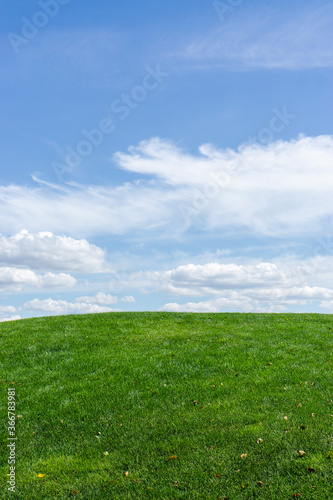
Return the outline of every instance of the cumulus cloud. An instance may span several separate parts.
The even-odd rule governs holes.
[[[7,314],[11,314],[16,312],[16,307],[12,306],[0,306],[0,322],[11,321],[19,319],[21,319],[21,317],[19,315],[15,314],[11,316],[6,316]]]
[[[126,296],[120,299],[122,302],[126,302],[133,303],[135,302],[135,298],[132,296]]]
[[[101,292],[99,292],[92,296],[81,296],[77,297],[71,302],[64,300],[55,300],[51,298],[41,300],[36,298],[25,303],[20,309],[30,311],[36,311],[52,315],[75,314],[93,313],[119,311],[119,309],[115,309],[108,306],[118,303],[118,297]],[[127,296],[120,299],[123,302],[128,302],[130,303],[135,302],[135,298],[131,296]],[[7,312],[14,312],[15,310],[11,310],[8,308]],[[0,316],[1,314],[1,308],[0,310]]]
[[[183,265],[171,270],[163,272],[149,272],[141,273],[141,276],[151,282],[156,284],[160,290],[171,294],[200,296],[214,293],[218,293],[222,290],[241,287],[242,288],[264,286],[275,286],[279,283],[285,281],[285,273],[274,264],[270,263],[261,263],[257,265],[243,265],[229,264],[209,263],[202,265],[195,265],[193,264]]]
[[[13,306],[0,306],[0,315],[3,315],[5,313],[14,313],[16,312],[16,308]]]
[[[182,304],[177,302],[167,303],[159,309],[160,311],[181,312],[275,312],[287,311],[288,306],[299,306],[312,305],[314,301],[320,301],[325,298],[333,298],[333,290],[325,288],[304,286],[306,287],[277,288],[271,289],[267,288],[255,289],[248,289],[233,291],[229,290],[219,294],[223,296],[199,302],[187,302]],[[319,307],[323,307],[332,308],[333,300],[330,302],[324,301],[319,304]]]
[[[66,288],[74,286],[76,283],[76,279],[70,275],[65,273],[59,273],[57,274],[49,272],[43,274],[39,274],[29,269],[24,269],[12,267],[0,267],[0,291],[20,291],[25,287],[48,288]]]
[[[5,265],[24,266],[34,270],[63,271],[71,271],[89,273],[98,273],[107,271],[110,267],[105,261],[105,251],[98,247],[89,243],[83,239],[79,240],[65,236],[59,236],[49,232],[40,232],[36,234],[30,234],[27,230],[23,230],[18,233],[8,237],[0,235],[0,265]]]
[[[65,300],[54,300],[50,298],[44,300],[40,300],[36,298],[32,300],[27,302],[23,306],[23,308],[29,311],[37,311],[53,315],[76,314],[110,312],[114,310],[109,307],[103,306],[96,304],[89,303],[77,301],[73,302],[69,302]]]
[[[37,232],[46,227],[54,233],[70,233],[76,237],[103,234],[142,235],[153,236],[157,233],[169,237],[179,237],[179,231],[185,231],[191,226],[207,232],[228,229],[229,234],[243,231],[272,236],[320,235],[327,230],[327,221],[332,215],[331,195],[333,188],[333,136],[305,137],[301,136],[294,140],[273,142],[267,145],[245,144],[234,150],[228,149],[218,150],[211,145],[202,145],[197,156],[181,150],[169,142],[157,138],[140,143],[138,147],[130,149],[128,153],[118,153],[115,159],[121,167],[142,177],[147,173],[154,178],[134,182],[115,187],[89,186],[66,186],[60,190],[43,185],[35,187],[13,185],[0,187],[2,219],[0,229],[4,234],[25,227],[31,232]]]
[[[80,296],[75,298],[73,302],[71,302],[64,300],[54,300],[50,298],[42,300],[36,298],[25,303],[22,308],[31,311],[38,311],[50,314],[82,314],[87,313],[110,312],[116,310],[107,306],[118,303],[118,297],[101,292],[98,292],[93,296]]]
[[[75,302],[83,303],[88,304],[94,304],[101,305],[101,306],[114,304],[118,302],[118,298],[115,296],[111,296],[111,295],[100,292],[99,291],[96,295],[92,296],[79,297],[75,299]]]
[[[300,293],[300,289],[309,299],[312,294],[321,294],[330,289],[326,286],[312,286],[316,282],[325,281],[323,275],[325,271],[327,277],[327,267],[332,265],[332,259],[329,255],[326,259],[321,257],[307,259],[303,261],[294,261],[290,262],[283,259],[277,263],[266,262],[245,265],[213,262],[204,264],[192,264],[182,265],[166,271],[146,271],[138,273],[132,276],[132,282],[139,286],[150,287],[171,295],[184,296],[195,296],[218,295],[225,291],[232,290],[253,289],[253,295],[264,288],[265,294],[273,297],[278,295],[280,289],[290,294],[295,292]],[[331,275],[326,281],[330,282]],[[322,295],[323,299],[328,297]]]
[[[173,302],[167,303],[159,309],[168,311],[203,312],[233,311],[256,312],[277,312],[286,310],[291,306],[314,306],[330,308],[333,301],[333,289],[329,286],[314,286],[311,282],[318,282],[326,263],[331,261],[331,257],[324,259],[320,257],[316,259],[305,260],[303,269],[293,267],[289,262],[249,264],[248,265],[209,263],[203,265],[195,264],[182,265],[167,271],[144,272],[138,273],[133,277],[133,282],[138,286],[144,286],[147,290],[152,289],[178,297],[205,297],[205,300],[198,302]],[[328,282],[332,283],[329,277]]]

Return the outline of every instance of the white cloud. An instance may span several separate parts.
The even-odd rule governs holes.
[[[114,304],[118,302],[118,298],[116,296],[112,296],[101,292],[98,292],[95,296],[91,296],[79,297],[75,299],[75,302],[83,303],[88,304],[95,304],[103,306],[108,305]]]
[[[70,314],[80,314],[93,313],[110,312],[114,310],[109,307],[103,306],[96,304],[81,302],[69,302],[65,300],[54,300],[50,298],[44,300],[40,300],[36,298],[32,300],[27,302],[23,306],[23,308],[29,311],[39,311],[45,313],[57,315]]]
[[[233,291],[230,290],[223,292],[223,297],[213,298],[200,302],[187,302],[183,304],[175,302],[166,304],[159,309],[160,311],[183,312],[264,312],[279,312],[287,310],[289,306],[309,306],[313,305],[314,301],[318,301],[328,297],[333,298],[333,290],[324,288],[304,286],[306,287],[277,288],[271,289],[267,288],[255,289],[248,289]],[[321,302],[318,307],[327,307],[332,309],[333,301],[329,302]]]
[[[333,136],[321,136],[313,138],[301,136],[295,140],[274,142],[267,145],[244,144],[236,150],[227,149],[219,150],[208,144],[200,146],[200,157],[183,152],[173,145],[158,138],[141,142],[138,147],[129,149],[129,154],[118,153],[115,158],[124,169],[156,176],[175,189],[188,189],[180,194],[183,198],[179,202],[179,208],[185,220],[200,223],[200,229],[209,230],[221,227],[229,228],[247,228],[266,235],[277,235],[313,233],[317,231],[323,219],[332,214],[330,199],[333,186]],[[280,112],[287,120],[288,111],[284,109],[276,112],[274,124],[279,123],[277,117]]]
[[[259,14],[249,7],[250,11],[242,6],[229,13],[228,22],[223,22],[214,30],[210,30],[207,34],[197,36],[174,52],[183,58],[199,63],[201,68],[204,60],[208,66],[220,66],[228,68],[274,68],[294,70],[306,68],[333,67],[332,12],[332,5],[328,2],[316,10],[311,6],[304,5],[298,13],[291,5],[287,22],[285,15],[279,18],[278,5],[273,5],[261,10]],[[223,7],[217,11],[224,11]]]
[[[21,319],[21,316],[17,315],[13,315],[15,316],[7,317],[2,317],[0,318],[0,322],[4,322],[17,320]]]
[[[126,296],[120,299],[123,302],[127,302],[132,303],[136,302],[134,297],[132,296]]]
[[[26,287],[32,286],[38,288],[46,288],[55,287],[66,288],[74,286],[76,283],[76,279],[70,275],[65,273],[53,274],[55,273],[48,272],[44,274],[38,274],[29,269],[10,267],[0,267],[0,290],[13,291],[19,291]]]
[[[321,302],[320,306],[323,308],[328,310],[330,312],[328,313],[333,313],[333,300],[328,300],[330,301],[325,301]]]
[[[174,303],[168,303],[161,307],[158,311],[179,312],[204,312],[241,311],[245,312],[248,311],[250,312],[253,308],[251,301],[248,299],[244,301],[238,298],[219,298],[221,299],[209,300],[197,303],[193,302],[188,302],[184,304]]]
[[[5,313],[14,313],[16,312],[16,308],[13,306],[0,306],[0,315],[3,315]]]
[[[72,271],[88,273],[108,272],[109,266],[105,261],[105,251],[98,247],[88,243],[85,239],[78,240],[68,237],[55,235],[50,232],[40,232],[36,234],[30,234],[27,230],[23,230],[18,233],[9,237],[0,235],[0,264],[4,265],[8,265],[24,266],[34,270],[63,271]]]
[[[16,186],[12,185],[0,187],[0,208],[3,214],[0,224],[1,233],[9,233],[13,231],[20,231],[24,226],[29,231],[35,233],[46,227],[53,233],[63,233],[70,234],[76,237],[111,234],[120,235],[144,229],[148,231],[167,223],[170,218],[175,218],[176,209],[171,207],[177,206],[179,201],[179,193],[169,192],[157,186],[153,187],[137,183],[117,187],[91,186],[68,186],[60,189],[43,186],[36,187]]]
[[[22,308],[31,311],[39,311],[51,314],[83,314],[87,313],[110,312],[116,310],[107,306],[118,303],[118,298],[115,296],[109,295],[102,292],[98,292],[93,296],[82,296],[76,297],[74,301],[70,302],[65,300],[54,300],[50,298],[42,300],[36,298],[25,303]]]
[[[15,314],[11,316],[6,316],[7,313],[11,314],[16,312],[16,307],[12,306],[0,306],[0,322],[11,321],[19,319],[21,319],[21,317],[19,315]]]
[[[332,257],[328,256],[325,258],[320,256],[315,258],[311,258],[300,261],[282,258],[275,263],[267,262],[243,265],[230,263],[224,264],[217,262],[202,264],[192,264],[182,265],[166,271],[142,271],[131,276],[131,282],[137,287],[152,288],[172,295],[183,296],[195,296],[216,295],[234,290],[253,289],[252,295],[259,294],[263,288],[267,297],[279,297],[280,289],[282,294],[297,295],[301,294],[304,298],[328,298],[332,292],[330,288],[332,277],[328,270],[332,263]]]
[[[12,185],[0,188],[0,209],[3,215],[0,227],[2,233],[27,227],[30,232],[37,232],[45,226],[54,233],[64,232],[74,235],[120,234],[129,236],[140,235],[154,236],[158,234],[168,238],[176,237],[191,226],[207,232],[227,229],[230,234],[242,231],[271,236],[307,236],[319,235],[327,230],[327,221],[333,214],[331,195],[333,188],[333,136],[305,137],[301,136],[294,140],[273,142],[268,145],[244,144],[236,150],[227,149],[217,150],[211,145],[201,145],[199,155],[188,154],[168,142],[157,138],[140,143],[137,148],[130,148],[129,153],[118,153],[115,158],[121,167],[135,173],[153,175],[156,180],[138,181],[117,187],[87,186],[67,186],[60,190],[42,186],[35,188]]]
[[[148,290],[153,290],[180,297],[209,297],[203,301],[182,303],[176,302],[167,303],[159,310],[194,312],[243,311],[254,312],[279,312],[295,306],[324,307],[330,308],[333,303],[333,290],[331,286],[331,275],[327,277],[328,286],[315,286],[311,283],[324,282],[324,271],[332,258],[328,256],[308,259],[303,261],[303,267],[294,265],[295,263],[282,258],[278,263],[265,263],[241,265],[233,264],[208,263],[203,265],[195,264],[182,265],[167,271],[144,272],[138,273],[131,278],[136,287],[143,286]]]
[[[137,278],[143,277],[148,281],[157,285],[161,291],[173,294],[179,295],[200,296],[215,293],[219,293],[223,290],[228,289],[255,287],[264,285],[269,286],[274,286],[286,280],[285,273],[274,264],[268,263],[261,263],[257,265],[243,265],[229,264],[210,263],[202,265],[195,265],[193,264],[183,265],[171,270],[163,272],[146,272],[137,275]]]

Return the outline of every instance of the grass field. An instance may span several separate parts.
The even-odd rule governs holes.
[[[213,499],[309,499],[324,500],[333,498],[333,452],[332,339],[333,317],[329,315],[307,314],[230,314],[108,313],[104,314],[51,317],[24,320],[0,324],[1,360],[1,414],[2,418],[0,498],[44,499]],[[16,493],[7,491],[9,467],[7,400],[9,387],[15,388],[16,408]]]

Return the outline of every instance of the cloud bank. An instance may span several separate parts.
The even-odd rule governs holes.
[[[198,155],[187,153],[168,141],[157,138],[142,142],[136,147],[130,147],[128,153],[120,152],[114,157],[119,167],[138,174],[138,181],[114,187],[90,186],[68,186],[58,189],[41,185],[34,187],[9,185],[0,187],[0,208],[4,216],[0,224],[0,230],[7,235],[14,229],[18,232],[24,227],[30,232],[34,233],[46,230],[56,234],[69,234],[82,237],[104,234],[114,235],[156,237],[157,234],[176,238],[190,227],[207,232],[227,229],[235,234],[244,231],[269,236],[313,236],[327,231],[327,222],[332,216],[331,194],[333,189],[333,137],[325,135],[316,137],[301,136],[291,141],[278,141],[267,144],[244,144],[237,149],[218,149],[211,145],[201,145]],[[96,267],[102,266],[102,253],[85,244],[59,238],[52,241],[60,247],[80,246],[82,255],[89,254]],[[12,240],[7,245],[16,245]],[[44,235],[44,246],[48,240]]]

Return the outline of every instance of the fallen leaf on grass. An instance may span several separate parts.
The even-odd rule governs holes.
[[[245,453],[241,454],[241,458],[244,459],[248,458],[247,457],[247,455],[248,454]]]
[[[286,416],[282,417],[286,420],[288,420],[288,417]]]
[[[257,444],[259,444],[263,442],[263,440],[264,439],[260,438],[257,440]]]
[[[151,487],[147,487],[148,490],[153,490],[153,488]]]
[[[179,487],[179,482],[177,481],[176,480],[173,484],[174,487]]]
[[[215,448],[216,447],[212,446],[211,445],[210,450],[214,450]]]
[[[311,413],[311,416],[314,417],[315,415],[315,413]]]
[[[256,482],[257,486],[261,486],[259,487],[263,486],[263,482],[262,481],[258,481]]]
[[[125,476],[128,476],[129,475],[129,471],[126,471],[125,474]]]
[[[108,453],[110,452],[106,451],[102,453],[106,456],[110,454]]]
[[[174,455],[173,455],[169,457],[168,460],[172,460],[178,458]]]
[[[306,454],[306,452],[302,450],[299,450],[299,454],[302,456]]]
[[[37,477],[41,478],[45,476],[45,474],[38,474]]]
[[[216,477],[220,477],[221,475],[222,474],[218,473],[217,472]]]
[[[309,467],[308,470],[308,471],[312,473],[313,472],[315,472],[315,469],[313,467]]]

